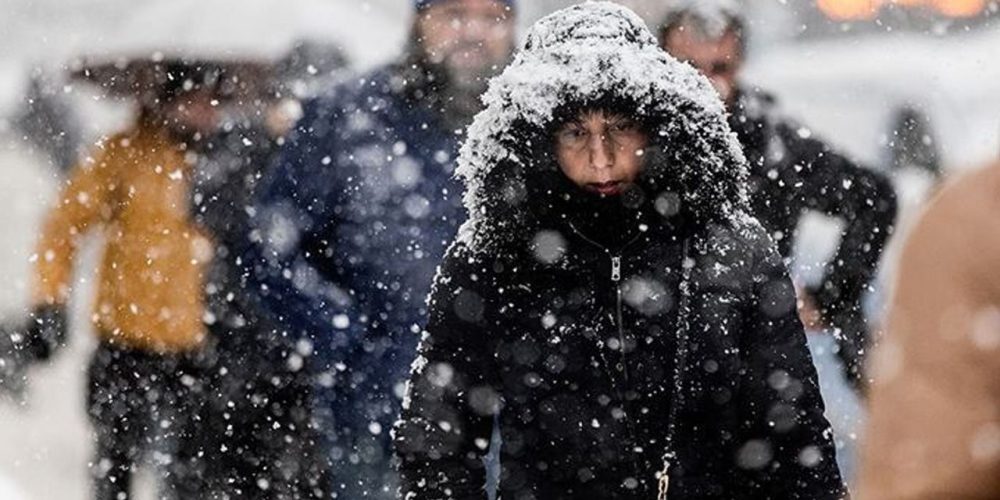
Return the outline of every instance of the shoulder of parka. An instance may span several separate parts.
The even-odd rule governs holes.
[[[448,306],[442,301],[451,301],[464,292],[474,293],[481,300],[492,293],[498,293],[499,277],[508,266],[509,260],[501,257],[472,251],[466,241],[456,240],[449,247],[438,268],[428,298],[428,305],[433,314]]]
[[[776,268],[783,268],[784,264],[778,251],[776,243],[757,218],[744,211],[736,213],[732,218],[720,223],[708,224],[696,242],[699,253],[710,256],[717,262],[726,262],[744,269],[755,282],[763,281],[768,274],[772,274]]]
[[[761,225],[759,221],[743,212],[725,223],[709,224],[694,235],[692,260],[688,265],[694,265],[693,282],[697,293],[721,292],[748,305],[762,300],[773,301],[780,299],[781,304],[787,304],[786,299],[794,295],[794,289],[775,243]]]

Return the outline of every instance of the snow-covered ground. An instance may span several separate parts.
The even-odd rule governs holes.
[[[0,499],[14,498],[14,488],[22,491],[25,499],[87,499],[86,465],[88,460],[89,431],[84,414],[83,379],[86,354],[92,344],[90,336],[76,327],[69,347],[49,365],[32,370],[29,390],[22,405],[7,400],[0,403]],[[4,285],[0,290],[0,312],[5,320],[24,320],[26,310],[30,256],[43,211],[49,204],[57,184],[53,173],[41,159],[5,137],[0,143],[0,214],[3,222],[3,244],[0,248],[0,276]],[[75,306],[74,317],[76,325],[86,324],[86,312]]]

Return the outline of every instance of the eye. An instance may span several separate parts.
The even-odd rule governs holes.
[[[582,128],[575,126],[568,126],[559,131],[558,136],[559,139],[565,141],[572,141],[581,139],[585,136],[585,132]]]

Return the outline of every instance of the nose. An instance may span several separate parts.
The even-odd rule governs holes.
[[[588,147],[591,167],[595,170],[604,170],[612,167],[614,163],[614,148],[606,134],[592,134],[588,140]]]

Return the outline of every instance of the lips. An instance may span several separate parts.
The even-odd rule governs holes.
[[[587,184],[587,189],[601,195],[607,196],[620,195],[624,189],[625,184],[619,181],[608,181],[610,182],[596,183],[591,183]]]

